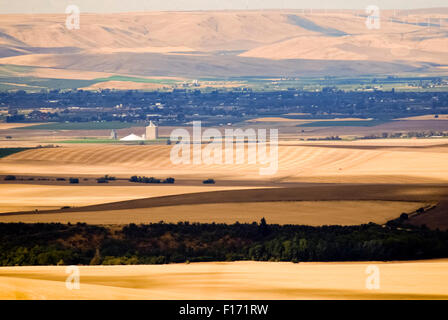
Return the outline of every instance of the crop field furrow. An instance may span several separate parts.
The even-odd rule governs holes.
[[[319,158],[322,152],[321,150],[313,150],[310,148],[312,150],[306,150],[306,148],[294,153],[291,152],[291,157],[287,162],[283,157],[284,153],[279,151],[279,167],[283,169],[294,168],[302,167],[313,161],[315,160],[313,159]]]
[[[97,156],[98,158],[98,153],[100,153],[107,152],[108,148],[107,146],[105,147],[101,147],[93,148],[85,153],[80,153],[80,161],[81,159],[83,163],[87,164],[91,163],[95,163]]]
[[[56,151],[56,153],[52,159],[55,161],[67,162],[74,163],[74,161],[79,155],[83,155],[82,156],[81,160],[85,158],[85,150],[78,150],[71,148],[64,148]]]
[[[279,167],[282,168],[287,168],[294,167],[294,163],[295,165],[302,157],[302,159],[306,159],[308,155],[307,152],[308,150],[300,148],[299,150],[292,150],[294,149],[289,147],[285,150],[279,150]]]
[[[340,166],[340,164],[349,163],[355,158],[358,156],[357,153],[341,152],[338,153],[338,154],[333,157],[327,165],[326,164],[327,169],[339,170]]]
[[[345,157],[345,155],[339,150],[332,150],[327,152],[326,153],[325,151],[324,156],[321,157],[317,163],[316,167],[318,167],[315,169],[323,168],[327,169],[329,165],[331,165],[333,164],[335,159],[338,159],[338,157]]]
[[[39,157],[42,150],[38,150],[34,149],[33,150],[29,150],[22,152],[14,154],[4,158],[4,159],[9,160],[34,160]]]

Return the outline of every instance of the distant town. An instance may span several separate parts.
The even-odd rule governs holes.
[[[223,90],[215,90],[211,92],[204,92],[197,90],[178,89],[168,92],[153,91],[149,92],[131,90],[125,91],[106,90],[96,91],[70,90],[71,91],[54,90],[36,93],[28,93],[24,91],[4,92],[0,93],[0,120],[7,122],[75,122],[112,121],[136,123],[147,123],[150,119],[160,125],[184,125],[196,120],[201,120],[204,126],[223,126],[258,117],[277,116],[281,115],[294,119],[324,119],[349,117],[383,119],[391,119],[428,114],[448,114],[448,92],[398,92],[394,90],[352,91],[344,91],[331,87],[326,87],[316,92],[291,89],[281,91]]]

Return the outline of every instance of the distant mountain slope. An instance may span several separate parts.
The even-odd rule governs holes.
[[[297,15],[293,15],[289,14],[291,15],[287,15],[289,21],[294,24],[302,28],[312,31],[322,33],[323,35],[330,36],[340,36],[347,35],[346,33],[336,29],[323,27],[317,24],[312,21]]]
[[[332,60],[301,59],[273,60],[264,58],[231,56],[203,55],[177,55],[150,53],[128,53],[95,54],[89,53],[58,55],[29,55],[0,59],[0,64],[7,63],[25,65],[36,65],[59,69],[93,71],[110,73],[155,76],[208,77],[218,77],[271,76],[275,77],[304,75],[313,76],[322,76],[326,75],[339,76],[350,76],[366,74],[379,74],[412,72],[416,73],[428,70],[431,67],[424,64],[412,65],[395,62],[362,61]]]
[[[159,12],[108,14],[82,14],[80,30],[68,30],[65,26],[66,15],[62,14],[20,15],[2,15],[0,21],[0,64],[54,68],[68,70],[91,71],[141,75],[197,77],[202,76],[222,77],[241,76],[285,76],[387,74],[414,72],[429,73],[447,71],[441,67],[448,65],[448,9],[442,9],[400,12],[382,11],[381,29],[372,31],[365,26],[366,16],[364,12],[336,11],[305,13],[299,10],[269,11]]]

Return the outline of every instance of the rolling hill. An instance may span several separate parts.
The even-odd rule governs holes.
[[[212,177],[222,180],[264,180],[283,181],[381,183],[424,182],[446,182],[448,175],[446,164],[448,155],[446,145],[440,145],[416,147],[389,147],[361,146],[353,145],[312,146],[282,145],[278,147],[278,171],[272,176],[259,176],[259,168],[269,166],[258,163],[228,164],[173,164],[170,159],[171,147],[166,145],[143,146],[103,145],[81,145],[57,148],[44,148],[28,150],[0,159],[0,173],[9,174],[58,174],[62,172],[72,175],[85,174],[93,174],[100,175],[109,174],[129,176],[134,175],[159,176],[172,175],[176,178],[203,179]]]
[[[72,78],[75,73],[81,80],[83,73],[89,73],[91,78],[96,76],[92,72],[146,76],[178,76],[187,78],[204,77],[283,76],[313,76],[332,75],[347,76],[365,74],[439,73],[446,72],[448,45],[448,8],[399,12],[383,11],[380,30],[370,30],[365,25],[366,13],[357,11],[336,11],[305,13],[299,10],[266,11],[170,12],[123,13],[117,14],[81,14],[81,26],[79,30],[68,30],[65,26],[66,15],[62,14],[18,15],[2,15],[0,22],[0,66],[25,66],[30,69],[9,70],[8,76],[34,76],[51,77],[56,73],[51,70],[59,70],[58,76]],[[60,70],[64,70],[67,76],[61,75]]]

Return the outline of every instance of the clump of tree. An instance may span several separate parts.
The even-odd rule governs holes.
[[[203,184],[215,184],[215,180],[213,179],[207,179],[203,181]]]
[[[5,176],[4,180],[7,181],[12,181],[16,180],[16,176],[12,175],[9,175]]]
[[[130,182],[141,183],[161,183],[161,180],[153,177],[137,176],[132,176],[129,180]]]
[[[312,138],[308,138],[305,140],[310,141],[330,141],[341,140],[343,139],[338,136],[330,136],[326,137]],[[304,132],[304,130],[301,131]]]
[[[171,184],[175,183],[175,179],[171,177],[164,179],[164,180],[153,177],[137,176],[132,176],[129,180],[130,182],[139,183],[146,183],[150,184],[153,183],[157,184],[162,183]]]
[[[117,178],[112,176],[106,175],[103,177],[97,178],[97,183],[108,183],[110,181],[115,181],[116,179]]]
[[[79,184],[79,179],[77,178],[70,177],[69,179],[69,183],[72,184]]]

